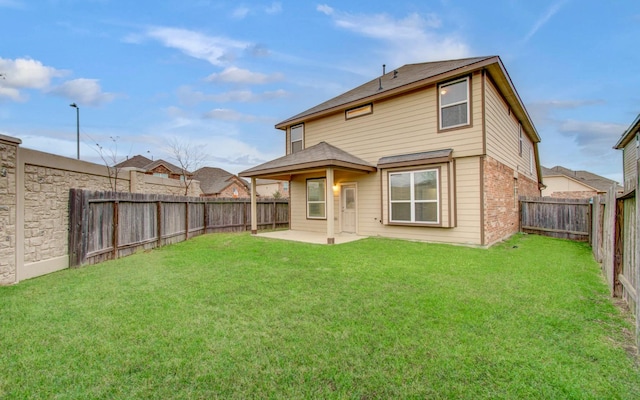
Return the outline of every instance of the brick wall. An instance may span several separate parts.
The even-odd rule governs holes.
[[[0,135],[0,284],[8,284],[13,282],[15,278],[16,266],[15,248],[16,244],[16,164],[17,150],[20,140]]]
[[[516,174],[513,169],[490,157],[485,157],[483,162],[484,172],[484,245],[490,245],[507,238],[519,231],[518,196],[540,196],[537,183],[521,174]]]

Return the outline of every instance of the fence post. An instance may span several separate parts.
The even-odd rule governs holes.
[[[156,205],[157,209],[156,216],[157,214],[157,247],[161,247],[162,245],[162,201],[157,201]]]
[[[188,199],[185,203],[185,240],[188,240],[189,236],[189,204]]]
[[[275,200],[273,202],[272,222],[272,229],[276,230],[276,224],[277,212],[277,208],[276,210],[277,204]]]
[[[114,199],[113,208],[113,258],[116,259],[118,258],[118,250],[119,242],[118,244],[119,234],[119,212],[118,214],[119,206],[119,201],[116,199]]]

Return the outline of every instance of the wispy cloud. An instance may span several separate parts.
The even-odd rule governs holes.
[[[178,89],[177,94],[181,103],[187,105],[192,105],[204,102],[229,103],[231,102],[240,103],[248,103],[272,100],[278,98],[286,97],[289,94],[284,90],[268,91],[260,93],[256,93],[250,90],[238,90],[214,94],[207,94],[203,92],[194,90],[190,87],[184,86]]]
[[[3,76],[0,80],[0,97],[6,97],[16,101],[26,101],[29,97],[22,91],[25,89],[36,89],[43,90],[48,88],[53,78],[65,76],[69,72],[44,65],[40,61],[26,58],[10,59],[6,59],[0,58],[0,70]]]
[[[154,27],[147,30],[146,36],[151,38],[157,40],[167,47],[176,49],[191,57],[204,60],[216,66],[224,66],[236,58],[238,53],[250,47],[251,43],[218,36],[211,36],[195,31],[177,28],[165,27]],[[138,36],[133,35],[128,37],[129,41],[133,42],[141,40]]]
[[[272,118],[262,117],[257,116],[248,114],[241,113],[235,110],[229,109],[217,108],[211,110],[204,114],[204,118],[209,119],[224,121],[235,122],[271,122],[274,120]]]
[[[219,73],[213,73],[206,78],[206,81],[211,82],[219,82],[241,84],[262,84],[282,80],[283,76],[280,74],[274,74],[268,75],[261,73],[254,72],[236,67],[229,67]]]
[[[79,105],[98,106],[111,101],[117,96],[115,94],[103,92],[97,79],[91,79],[81,78],[68,81],[57,87],[51,90],[51,93],[62,96],[79,104]]]
[[[444,27],[442,21],[437,14],[424,14],[412,13],[401,19],[396,19],[387,14],[355,14],[339,11],[326,4],[316,6],[317,11],[330,17],[336,27],[355,33],[362,36],[382,41],[386,44],[385,50],[386,58],[397,65],[410,62],[420,62],[434,60],[466,57],[470,54],[469,46],[453,32],[443,33],[439,31]]]
[[[567,1],[568,0],[560,0],[551,5],[546,11],[534,24],[526,36],[522,39],[522,43],[526,43],[554,16]]]
[[[244,6],[240,6],[235,9],[232,13],[232,17],[236,19],[243,19],[249,14],[250,10],[249,8]]]

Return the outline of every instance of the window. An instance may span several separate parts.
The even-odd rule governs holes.
[[[464,79],[444,84],[439,86],[440,129],[452,128],[469,124],[469,78]]]
[[[373,112],[372,103],[350,109],[345,111],[345,119],[349,119],[357,117],[364,115],[370,114]]]
[[[284,192],[288,192],[289,188],[289,182],[283,182],[283,190]]]
[[[290,130],[290,140],[291,144],[290,148],[292,153],[297,152],[303,149],[304,126],[301,123],[300,125],[292,126]]]
[[[439,223],[439,178],[437,169],[392,173],[389,174],[390,222],[427,223]]]
[[[307,179],[307,218],[312,219],[322,219],[326,218],[326,181],[325,177],[320,179]]]
[[[154,172],[153,175],[154,176],[165,178],[169,178],[169,175],[166,173],[160,173]]]
[[[522,126],[523,125],[519,124],[519,155],[522,156],[523,152],[523,137]]]
[[[534,151],[532,147],[529,148],[530,158],[529,163],[530,171],[529,171],[532,176],[534,172],[534,166],[535,162],[534,155]]]

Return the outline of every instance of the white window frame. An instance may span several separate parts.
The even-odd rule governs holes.
[[[454,128],[470,125],[470,80],[468,76],[464,78],[455,80],[438,85],[439,127],[440,130],[444,130]],[[443,109],[462,104],[467,103],[466,112],[466,122],[460,124],[448,126],[443,126]],[[462,82],[466,82],[466,99],[462,101],[457,102],[445,105],[442,104],[443,89],[449,86],[451,86]]]
[[[436,225],[440,224],[441,205],[440,196],[440,170],[437,168],[431,168],[427,169],[413,170],[407,171],[389,172],[388,177],[388,198],[389,206],[388,210],[389,220],[391,223],[404,224],[423,224]],[[415,174],[424,172],[431,172],[435,173],[436,179],[436,200],[416,200],[414,190]],[[392,196],[391,177],[394,175],[402,175],[405,174],[410,174],[410,200],[392,200]],[[436,203],[437,212],[436,212],[436,221],[416,221],[415,216],[415,203]],[[398,203],[410,203],[411,211],[411,220],[393,220],[392,205]]]
[[[304,124],[299,124],[290,127],[290,135],[289,133],[290,138],[289,143],[290,141],[290,154],[294,154],[294,145],[293,147],[294,142],[299,142],[301,143],[300,150],[304,149]],[[301,130],[301,138],[298,140],[293,140],[293,130],[298,128],[302,129]]]
[[[326,191],[327,187],[327,183],[326,178],[310,178],[312,179],[307,179],[306,184],[306,209],[307,219],[311,219],[324,220],[326,219],[326,201],[327,195]],[[314,201],[309,200],[309,183],[316,181],[322,181],[324,184],[324,190],[322,190],[323,200],[312,200]],[[310,216],[310,204],[323,204],[323,216]]]

